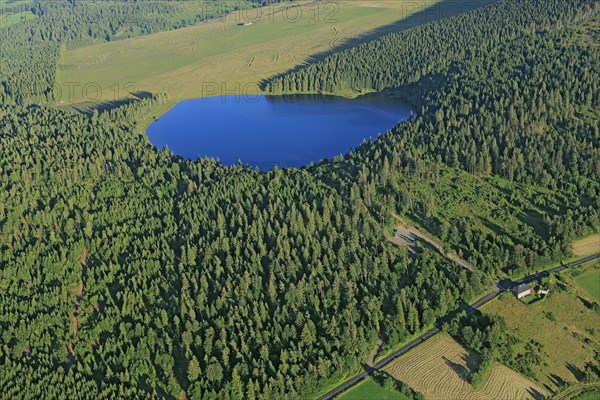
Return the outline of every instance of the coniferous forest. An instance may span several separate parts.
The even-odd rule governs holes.
[[[521,275],[570,255],[571,240],[600,229],[600,45],[597,34],[599,2],[591,0],[503,0],[475,11],[383,37],[268,81],[264,89],[276,93],[385,91],[413,102],[419,111],[412,118],[348,154],[300,169],[276,169],[264,173],[243,165],[227,167],[212,159],[186,160],[152,146],[136,122],[155,103],[165,100],[159,95],[120,108],[90,116],[53,107],[56,64],[62,47],[98,40],[115,40],[188,25],[211,16],[177,9],[183,3],[103,2],[66,2],[69,14],[55,2],[34,1],[34,19],[0,29],[0,315],[0,397],[10,399],[153,399],[253,399],[312,398],[350,373],[358,371],[379,337],[391,347],[426,328],[487,290],[495,279]],[[478,268],[473,273],[424,248],[412,254],[387,242],[384,233],[396,214],[410,217]]]

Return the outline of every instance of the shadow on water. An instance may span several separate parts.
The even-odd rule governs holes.
[[[265,90],[267,83],[272,80],[319,62],[323,60],[332,54],[352,48],[379,38],[387,34],[407,30],[422,25],[475,10],[498,1],[499,0],[442,0],[425,8],[423,3],[416,2],[407,4],[403,11],[407,13],[420,8],[420,10],[407,17],[367,32],[359,36],[352,38],[348,38],[341,43],[329,50],[312,55],[302,63],[293,68],[260,81],[261,90]]]

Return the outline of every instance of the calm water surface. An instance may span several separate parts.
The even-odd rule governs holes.
[[[259,166],[261,170],[271,169],[275,165],[282,167],[299,167],[347,152],[361,144],[363,140],[385,132],[399,122],[409,118],[411,110],[408,105],[381,94],[370,94],[354,99],[317,95],[271,96],[258,95],[233,96],[220,96],[183,101],[150,125],[146,131],[150,141],[159,148],[167,146],[173,152],[186,158],[209,157],[218,158],[224,165],[232,165],[240,161],[245,164]]]

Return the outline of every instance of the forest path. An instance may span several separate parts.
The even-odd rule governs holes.
[[[69,368],[74,364],[76,356],[73,344],[73,340],[78,334],[78,329],[79,325],[78,316],[80,309],[80,301],[83,295],[85,277],[87,270],[87,263],[89,255],[88,249],[84,246],[80,257],[81,271],[79,283],[76,287],[71,289],[71,294],[73,295],[72,304],[72,309],[69,315],[71,322],[71,338],[67,347],[69,360]]]
[[[415,248],[417,241],[423,242],[428,246],[455,263],[473,272],[475,269],[470,263],[455,254],[445,251],[444,247],[417,227],[407,224],[403,219],[396,215],[398,223],[395,227],[393,236],[389,238],[390,241],[398,245],[407,246],[411,252],[415,252]]]
[[[383,343],[383,339],[379,339],[376,344],[375,346],[370,353],[366,362],[367,366],[373,366],[375,359],[379,352]]]

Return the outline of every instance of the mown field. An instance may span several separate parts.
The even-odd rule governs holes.
[[[65,50],[58,65],[57,88],[62,94],[58,104],[91,104],[118,100],[135,91],[167,93],[173,103],[183,99],[229,93],[258,93],[261,80],[319,58],[328,52],[369,40],[386,33],[444,17],[482,5],[490,1],[472,2],[444,2],[435,6],[436,0],[425,0],[417,3],[411,0],[360,0],[335,2],[307,2],[265,7],[252,10],[235,12],[223,18],[180,29],[142,37]],[[239,22],[251,22],[251,26],[240,26]]]
[[[592,254],[600,252],[600,233],[597,233],[576,241],[573,244],[573,254],[578,257],[583,257]]]
[[[424,394],[427,399],[532,399],[547,395],[547,390],[516,372],[502,365],[494,366],[487,380],[480,390],[475,391],[468,381],[470,375],[480,360],[478,354],[465,348],[445,334],[438,334],[396,360],[386,367],[385,371],[395,378],[404,382],[414,389]]]
[[[512,295],[507,293],[483,307],[481,312],[504,317],[511,332],[522,339],[523,344],[532,341],[542,344],[541,362],[533,367],[534,380],[550,391],[555,392],[567,385],[576,384],[584,379],[584,371],[586,363],[594,361],[595,352],[600,352],[600,315],[593,308],[593,300],[587,292],[577,285],[572,275],[574,271],[569,271],[563,274],[563,278],[567,284],[560,289],[561,284],[554,288],[545,300],[528,305],[518,300]],[[589,267],[581,276],[594,271],[598,271],[600,267],[596,264]]]

